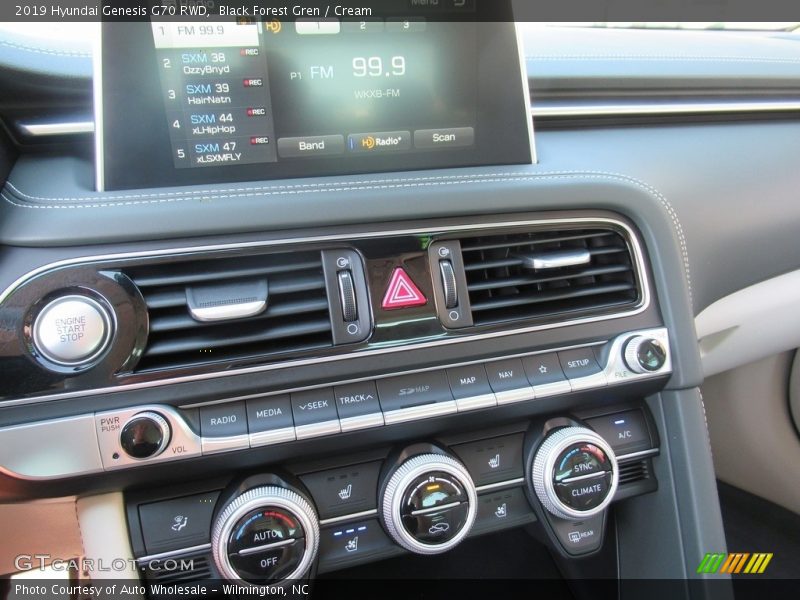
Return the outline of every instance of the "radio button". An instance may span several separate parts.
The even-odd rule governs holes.
[[[200,407],[201,436],[205,438],[214,437],[225,437],[241,435],[246,435],[248,431],[247,414],[244,402],[233,402],[205,407]]]
[[[348,135],[347,146],[350,152],[355,153],[382,153],[396,151],[403,151],[411,149],[411,133],[408,131],[394,131],[392,132],[364,133],[352,134]]]

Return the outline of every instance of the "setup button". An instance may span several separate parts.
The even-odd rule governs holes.
[[[311,156],[319,156],[341,154],[344,152],[344,137],[341,135],[325,135],[323,136],[291,137],[278,139],[277,146],[279,155],[283,158],[291,158]]]

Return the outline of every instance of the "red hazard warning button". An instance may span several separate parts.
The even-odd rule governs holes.
[[[385,310],[397,309],[423,305],[427,303],[427,299],[403,269],[399,267],[393,271],[392,276],[382,302],[381,306]]]

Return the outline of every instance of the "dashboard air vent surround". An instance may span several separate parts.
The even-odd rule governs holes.
[[[291,252],[218,258],[196,258],[186,257],[166,263],[122,269],[140,291],[147,306],[149,321],[148,341],[136,370],[143,371],[189,367],[222,361],[303,352],[332,346],[330,314],[320,251],[296,251]],[[187,300],[193,290],[207,286],[234,287],[238,283],[242,289],[252,289],[255,283],[263,283],[268,292],[266,308],[257,313],[242,317],[204,322],[192,317],[192,307]]]
[[[528,320],[543,321],[606,314],[634,306],[642,299],[630,243],[623,232],[613,227],[567,227],[460,239],[473,322],[477,326]]]

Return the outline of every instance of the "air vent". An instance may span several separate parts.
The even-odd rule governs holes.
[[[186,583],[209,580],[214,576],[208,555],[198,555],[194,556],[179,557],[161,562],[150,561],[150,566],[147,570],[147,577],[150,582],[166,585],[171,584]]]
[[[638,304],[640,296],[630,248],[622,233],[612,228],[597,228],[561,229],[461,239],[461,245],[474,325],[482,325],[521,320],[541,320],[608,313]]]
[[[619,484],[620,486],[634,483],[640,481],[650,479],[650,470],[648,460],[644,458],[644,460],[623,464],[619,466]]]
[[[190,259],[162,264],[123,269],[144,296],[149,314],[149,332],[147,345],[137,367],[138,371],[185,367],[227,360],[302,352],[332,346],[332,337],[326,288],[320,251],[302,251],[212,259]],[[215,304],[224,310],[209,320],[198,317],[196,297],[207,299],[216,293],[220,299]],[[225,309],[263,304],[265,299],[265,305],[250,311],[232,310],[225,319]],[[238,291],[244,295],[257,293],[258,298],[232,296]]]

